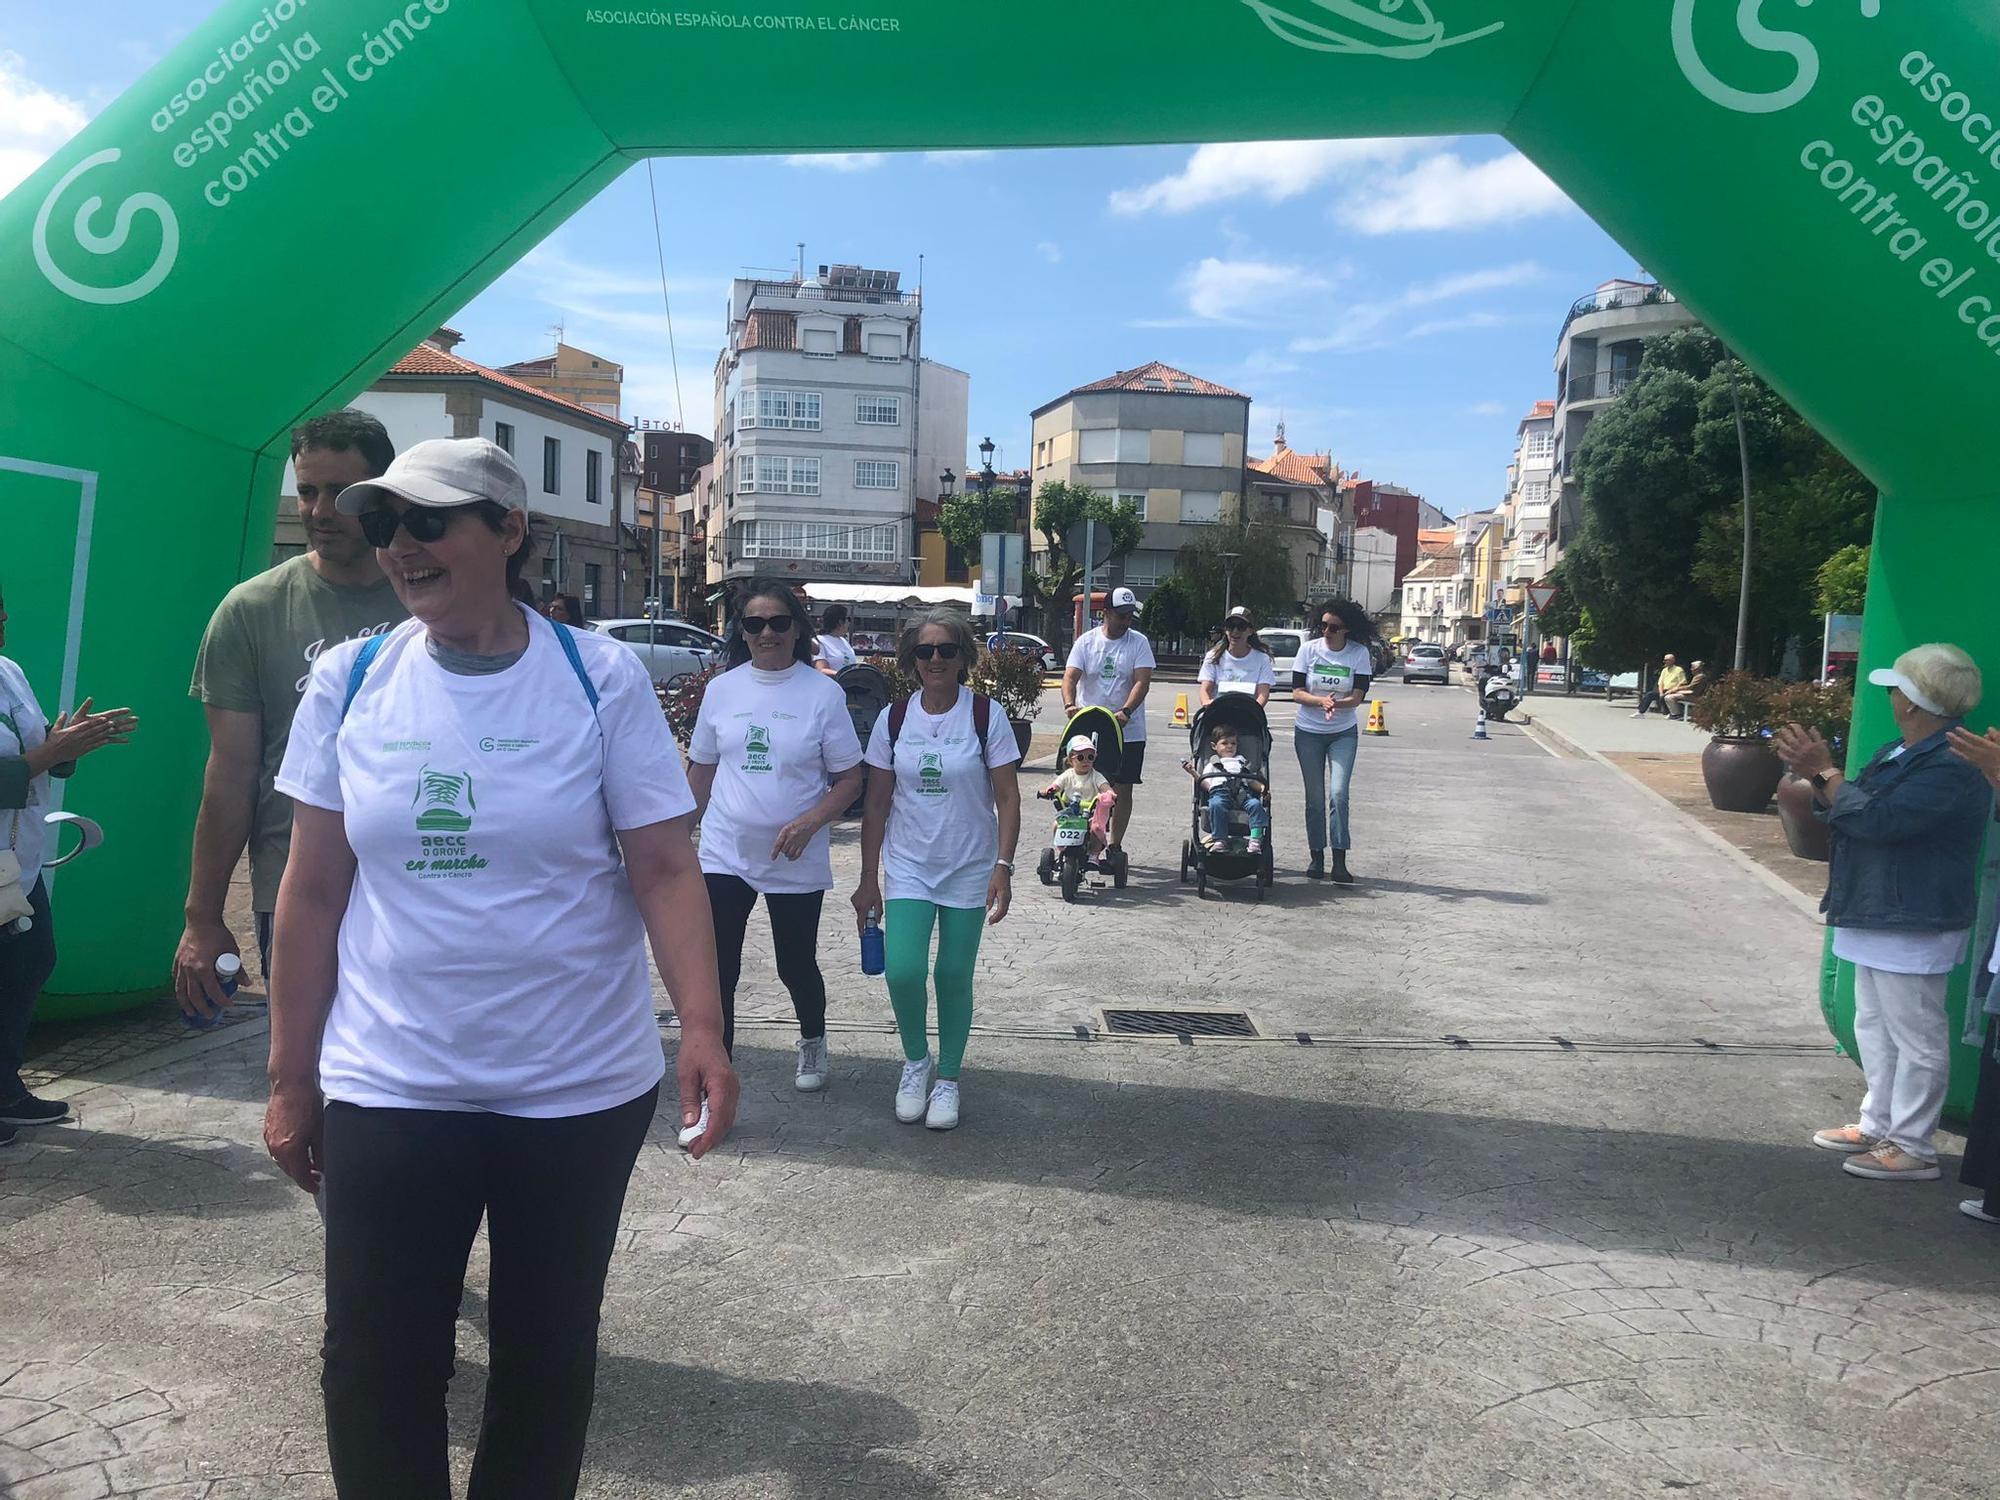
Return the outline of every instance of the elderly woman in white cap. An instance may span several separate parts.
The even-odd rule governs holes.
[[[1867,1086],[1857,1122],[1816,1132],[1813,1144],[1847,1155],[1846,1172],[1877,1180],[1931,1180],[1940,1176],[1932,1139],[1945,1098],[1949,1072],[1949,1036],[1945,1005],[1949,974],[1964,957],[1974,913],[1976,866],[1992,798],[1982,771],[1953,753],[1948,733],[1981,701],[1981,672],[1968,656],[1955,646],[1928,643],[1906,652],[1891,667],[1870,672],[1870,683],[1887,689],[1899,737],[1880,748],[1853,779],[1846,778],[1822,737],[1795,724],[1778,731],[1775,745],[1794,773],[1813,782],[1817,814],[1830,828],[1832,851],[1828,890],[1821,906],[1835,930],[1834,955],[1855,965],[1855,1034]]]
[[[1223,691],[1253,693],[1260,707],[1267,704],[1276,683],[1274,659],[1271,650],[1257,635],[1248,609],[1239,605],[1232,609],[1224,621],[1223,639],[1204,657],[1197,676],[1202,704],[1210,703]]]
[[[471,1493],[573,1494],[593,1400],[599,1309],[628,1179],[653,1118],[664,1067],[645,956],[648,937],[680,1021],[679,1112],[693,1155],[718,1143],[732,1122],[738,1087],[724,1052],[707,894],[689,834],[693,797],[640,660],[615,642],[542,619],[509,595],[530,550],[525,485],[511,458],[491,441],[464,438],[415,444],[378,479],[348,486],[337,504],[355,516],[412,618],[392,631],[322,652],[297,713],[277,786],[296,802],[296,833],[276,912],[266,1144],[279,1166],[319,1200],[326,1227],[326,1322],[322,1376],[332,1473],[344,1498],[448,1492],[446,1392],[467,1255],[483,1217],[490,1237],[490,1368]]]

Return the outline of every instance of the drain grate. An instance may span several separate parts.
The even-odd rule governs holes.
[[[1112,1035],[1255,1038],[1260,1035],[1249,1014],[1244,1012],[1170,1009],[1105,1009],[1102,1014],[1106,1030]]]

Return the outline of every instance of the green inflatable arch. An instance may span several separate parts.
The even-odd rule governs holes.
[[[65,956],[53,990],[72,1015],[161,984],[176,933],[205,738],[185,691],[194,646],[219,595],[265,562],[287,431],[298,418],[342,405],[636,159],[650,154],[983,147],[1497,131],[1528,154],[1850,456],[1882,489],[1863,654],[1868,667],[1925,638],[1955,640],[2000,674],[2000,613],[1987,606],[1995,491],[1981,437],[2000,397],[2000,9],[1929,0],[715,0],[233,0],[0,206],[0,496],[8,519],[5,579],[24,666],[43,691],[133,703],[149,720],[143,743],[87,783],[88,807],[116,842],[60,880]],[[1004,115],[966,105],[961,86],[966,60],[1033,87]],[[1864,696],[1855,738],[1864,747],[1890,734],[1885,703]],[[1831,969],[1824,1002],[1839,1033],[1847,1005]]]

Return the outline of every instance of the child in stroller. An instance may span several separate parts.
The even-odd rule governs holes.
[[[1096,746],[1087,736],[1076,735],[1066,745],[1067,769],[1036,795],[1056,802],[1059,814],[1073,808],[1089,815],[1088,854],[1094,859],[1108,844],[1109,819],[1116,799],[1109,782],[1096,769]],[[1052,846],[1048,852],[1051,862],[1057,857]]]
[[[1246,854],[1259,855],[1266,827],[1265,782],[1251,772],[1246,758],[1240,754],[1238,729],[1230,723],[1218,723],[1211,729],[1208,754],[1198,759],[1194,756],[1183,762],[1183,769],[1196,778],[1200,790],[1206,797],[1208,828],[1203,847],[1211,852],[1226,846],[1231,836],[1232,813],[1241,812],[1250,826]]]

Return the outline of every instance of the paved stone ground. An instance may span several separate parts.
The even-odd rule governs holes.
[[[1465,692],[1390,688],[1390,739],[1363,742],[1356,864],[1372,884],[1340,893],[1285,876],[1273,901],[1197,900],[1174,881],[1187,784],[1163,753],[1133,841],[1140,878],[1072,908],[1031,882],[984,957],[981,1022],[968,1065],[965,1126],[949,1137],[896,1126],[887,1109],[896,1069],[881,997],[852,973],[852,936],[829,923],[824,946],[836,992],[835,1081],[825,1096],[796,1096],[782,1026],[745,1030],[746,1117],[724,1153],[690,1164],[661,1128],[640,1161],[607,1299],[600,1395],[583,1493],[591,1496],[1312,1497],[1333,1495],[1975,1497],[1999,1460],[2000,1320],[1992,1233],[1953,1213],[1951,1185],[1867,1185],[1805,1143],[1810,1128],[1851,1116],[1859,1078],[1828,1050],[1812,1001],[1816,932],[1798,911],[1600,763],[1553,758],[1509,727],[1473,745]],[[155,1060],[65,1082],[84,1123],[41,1135],[0,1164],[0,1491],[27,1499],[129,1495],[214,1500],[327,1495],[314,1361],[321,1293],[317,1219],[258,1149],[262,1054],[251,1024]],[[1072,1039],[1097,1002],[1138,998],[1240,1002],[1282,1040],[1190,1046]],[[462,1474],[485,1369],[483,1248],[471,1278],[451,1407]],[[746,1013],[774,1013],[765,957],[746,978]],[[1295,815],[1298,783],[1280,745],[1279,801]],[[1296,818],[1280,813],[1287,865],[1301,860]]]

